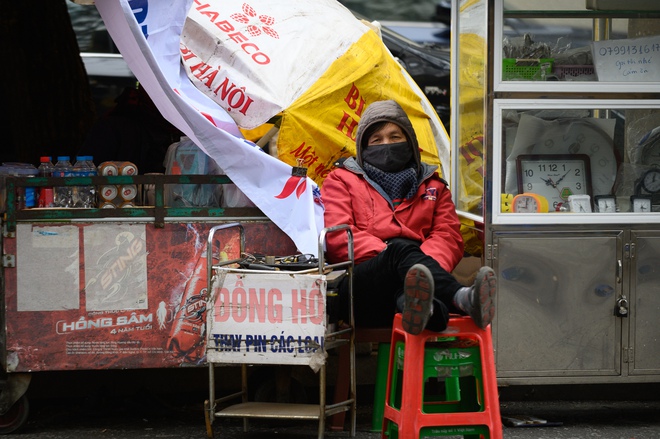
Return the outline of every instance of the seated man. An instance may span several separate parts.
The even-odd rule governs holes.
[[[347,158],[325,180],[322,187],[326,227],[342,224],[349,224],[353,233],[355,258],[354,279],[354,304],[356,323],[361,326],[389,326],[396,311],[402,312],[403,330],[416,335],[426,328],[435,331],[446,330],[450,313],[468,315],[484,330],[491,322],[495,312],[494,302],[496,279],[492,268],[481,267],[472,286],[463,286],[450,273],[463,256],[463,244],[458,217],[446,182],[438,176],[436,167],[421,162],[417,138],[410,120],[399,104],[391,100],[375,102],[366,109],[358,125],[356,136],[356,157]],[[345,234],[335,234],[327,239],[328,261],[333,262],[346,260]],[[348,309],[346,280],[340,287],[340,303],[344,311]]]

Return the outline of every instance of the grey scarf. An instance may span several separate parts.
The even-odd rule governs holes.
[[[407,168],[398,172],[385,172],[364,161],[363,168],[366,173],[374,182],[378,184],[393,201],[411,198],[416,193],[418,186],[417,176],[414,168]]]

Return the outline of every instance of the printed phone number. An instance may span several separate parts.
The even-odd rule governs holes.
[[[634,55],[654,53],[660,52],[660,43],[653,44],[633,45],[622,45],[606,47],[601,47],[599,50],[599,56],[607,56],[614,55],[612,56],[623,55]]]

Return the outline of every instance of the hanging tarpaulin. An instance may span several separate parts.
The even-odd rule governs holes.
[[[415,129],[421,150],[421,158],[425,163],[449,166],[449,142],[441,122],[430,105],[424,106],[428,101],[414,83],[407,82],[407,75],[388,52],[376,33],[371,31],[364,34],[347,52],[334,62],[330,68],[311,88],[284,111],[278,141],[279,158],[288,163],[294,163],[299,157],[310,167],[309,175],[320,185],[339,157],[354,155],[356,128],[361,115],[367,105],[377,100],[395,99],[407,113]]]
[[[107,0],[96,0],[95,4],[101,15],[111,36],[130,68],[165,118],[184,133],[221,166],[234,183],[276,224],[292,239],[301,252],[317,255],[318,251],[318,235],[323,225],[323,213],[318,186],[307,178],[297,178],[309,181],[305,184],[300,183],[295,196],[283,198],[277,197],[292,179],[292,167],[265,153],[257,146],[243,138],[235,122],[223,108],[192,85],[181,63],[180,37],[192,0],[149,1]],[[248,24],[239,30],[246,35]]]
[[[114,41],[134,73],[165,118],[182,131],[221,166],[234,183],[274,222],[291,237],[301,252],[317,255],[317,235],[323,226],[323,210],[318,188],[338,157],[354,155],[355,129],[363,110],[372,102],[383,99],[397,99],[410,116],[422,149],[422,160],[449,168],[449,143],[444,127],[421,90],[393,58],[378,36],[377,29],[358,20],[335,0],[303,0],[201,1],[181,0],[159,1],[97,0],[96,4]],[[278,115],[277,154],[269,155],[243,138],[242,131],[257,128],[271,120]],[[302,174],[296,168],[307,168]]]
[[[250,129],[260,126],[277,115],[281,115],[277,140],[277,156],[287,164],[307,166],[309,176],[320,185],[339,157],[353,155],[356,126],[363,110],[372,102],[384,99],[393,99],[399,102],[409,115],[417,133],[422,149],[422,159],[429,163],[447,165],[449,160],[449,143],[443,126],[423,93],[391,55],[377,33],[378,29],[356,19],[350,11],[334,0],[313,0],[292,2],[287,0],[193,2],[182,35],[182,59],[191,82],[201,91],[225,109],[241,128]]]
[[[322,73],[366,31],[366,27],[354,18],[349,11],[335,1],[264,1],[219,1],[193,2],[181,38],[182,61],[193,84],[229,111],[239,126],[250,129],[257,127],[288,106],[314,83]],[[324,24],[319,27],[320,17]]]

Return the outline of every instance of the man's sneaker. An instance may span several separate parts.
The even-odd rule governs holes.
[[[408,333],[416,335],[423,331],[432,313],[433,302],[434,284],[433,278],[428,268],[421,264],[416,264],[407,271],[404,283],[404,305],[402,313],[402,325],[404,330]]]
[[[477,273],[474,285],[470,287],[464,287],[458,290],[455,296],[455,302],[458,307],[468,314],[481,329],[485,329],[493,320],[495,313],[496,277],[494,271],[489,267],[482,267]]]

